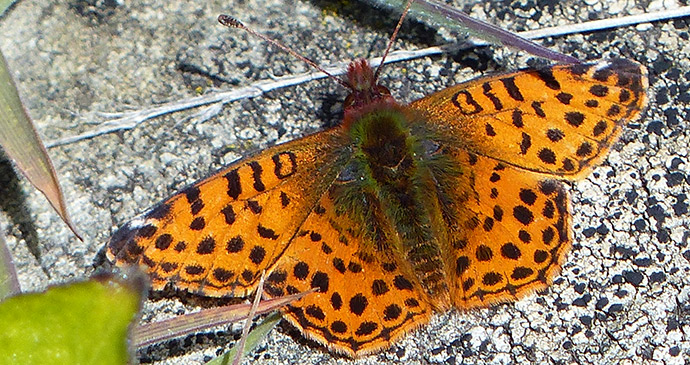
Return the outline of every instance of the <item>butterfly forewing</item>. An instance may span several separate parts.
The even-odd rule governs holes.
[[[625,124],[637,118],[647,102],[646,91],[648,84],[645,67],[633,61],[618,59],[578,65],[562,65],[479,79],[451,87],[411,103],[410,107],[426,115],[432,128],[472,152],[490,157],[525,169],[571,179],[584,177],[589,168],[603,159]]]
[[[107,250],[108,259],[120,265],[139,264],[147,270],[152,277],[154,289],[161,289],[169,282],[174,288],[183,289],[209,296],[245,296],[253,290],[262,271],[269,268],[281,255],[324,191],[336,176],[347,157],[338,129],[334,129],[267,149],[258,154],[235,163],[210,177],[183,190],[123,227],[112,237]]]

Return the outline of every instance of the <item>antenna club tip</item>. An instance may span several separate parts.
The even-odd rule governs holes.
[[[237,28],[242,26],[242,23],[238,20],[228,15],[222,14],[218,16],[218,22],[224,26],[233,27]]]

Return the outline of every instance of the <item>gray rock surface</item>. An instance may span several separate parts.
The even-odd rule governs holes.
[[[356,363],[620,363],[685,364],[690,356],[689,244],[690,144],[688,117],[690,102],[690,48],[687,18],[544,40],[543,44],[582,59],[624,56],[644,63],[650,68],[650,106],[640,121],[631,125],[604,164],[582,182],[572,184],[575,245],[553,287],[517,302],[464,313],[453,311],[444,314],[380,354],[360,359]],[[229,13],[272,35],[321,64],[380,55],[399,15],[370,8],[362,3],[258,0],[189,2],[74,0],[59,3],[23,0],[0,20],[0,43],[29,112],[45,141],[76,135],[105,119],[96,113],[128,111],[268,78],[308,70],[302,63],[239,30],[229,30],[216,23],[218,13]],[[96,255],[116,227],[185,185],[246,154],[272,144],[288,141],[336,122],[345,91],[328,79],[272,92],[262,97],[226,104],[218,116],[203,121],[196,109],[149,120],[135,129],[50,149],[72,216],[86,239],[81,243],[69,231],[42,196],[20,177],[21,192],[1,197],[0,222],[17,265],[22,290],[29,291],[91,275]],[[421,59],[387,66],[382,80],[398,99],[405,102],[487,72],[511,70],[527,65],[528,56],[499,46],[446,56]],[[461,7],[475,16],[514,31],[634,14],[680,5],[675,1],[515,1],[468,1]],[[168,343],[140,352],[141,360],[165,363],[193,363],[206,361],[241,332],[235,327]],[[265,363],[346,363],[283,328],[272,332],[266,342],[245,360]],[[421,25],[407,25],[395,48],[413,49],[441,43],[443,38]],[[144,320],[167,318],[189,309],[173,299],[147,302]],[[30,246],[41,252],[40,262],[30,252]]]

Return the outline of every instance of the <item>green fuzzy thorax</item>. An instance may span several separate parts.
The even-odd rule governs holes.
[[[374,169],[395,169],[410,153],[414,142],[411,137],[407,123],[407,118],[400,108],[393,107],[387,107],[364,114],[352,125],[348,132],[355,146],[356,158],[363,159]]]

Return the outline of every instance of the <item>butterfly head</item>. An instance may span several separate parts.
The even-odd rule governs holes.
[[[374,72],[366,58],[354,61],[349,65],[345,81],[348,85],[351,91],[345,100],[344,105],[344,125],[347,125],[371,109],[381,105],[397,105],[390,92],[386,87],[378,84]]]

